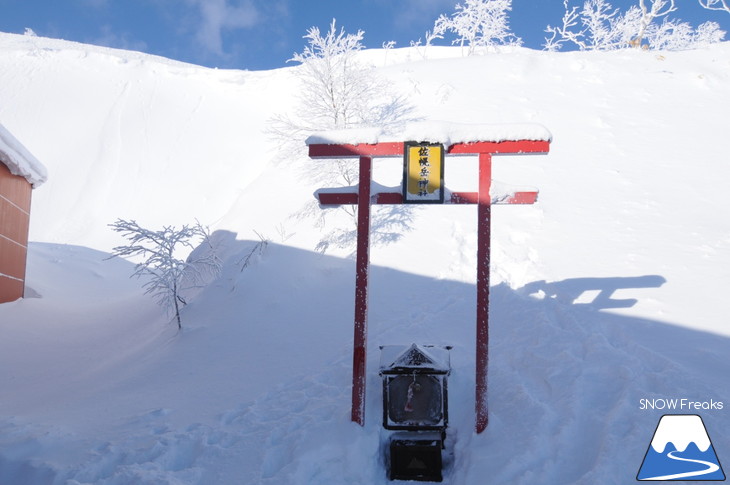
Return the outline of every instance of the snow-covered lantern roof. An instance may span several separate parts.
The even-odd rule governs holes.
[[[385,429],[402,430],[443,430],[447,427],[448,419],[447,377],[450,372],[450,347],[419,345],[415,343],[409,346],[381,346],[380,374],[383,378],[383,425]]]
[[[0,161],[7,167],[11,174],[25,178],[32,187],[37,187],[46,181],[48,176],[45,166],[32,155],[1,123],[0,125]]]

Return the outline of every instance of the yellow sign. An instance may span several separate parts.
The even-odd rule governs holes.
[[[404,151],[404,166],[403,199],[404,203],[443,203],[444,199],[444,147],[440,144],[411,142],[405,142]]]

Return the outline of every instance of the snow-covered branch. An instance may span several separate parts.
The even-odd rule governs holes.
[[[571,42],[577,45],[581,50],[585,50],[587,46],[583,38],[585,34],[585,28],[577,31],[572,30],[578,23],[579,18],[578,7],[573,7],[569,9],[568,4],[568,0],[564,0],[565,12],[562,21],[562,27],[557,27],[547,26],[546,32],[553,33],[551,37],[546,39],[545,48],[550,51],[555,51],[560,49],[565,42]]]
[[[723,11],[730,13],[730,5],[727,0],[699,0],[700,5],[705,8],[710,10],[714,10]]]

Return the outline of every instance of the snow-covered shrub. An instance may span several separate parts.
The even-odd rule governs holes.
[[[151,294],[159,304],[174,314],[179,328],[181,328],[180,306],[187,304],[181,292],[198,286],[205,280],[215,276],[221,272],[222,264],[211,244],[209,230],[198,223],[192,226],[184,225],[179,229],[172,226],[165,226],[160,230],[152,230],[140,227],[135,220],[128,221],[120,219],[109,225],[113,231],[121,233],[130,243],[113,248],[111,257],[123,257],[142,258],[141,262],[137,263],[132,277],[149,277],[144,284],[146,294]],[[197,255],[182,260],[178,253],[182,248],[195,249],[194,242],[211,246],[204,251],[196,251]]]
[[[511,9],[512,0],[465,0],[464,4],[456,4],[454,13],[450,16],[442,15],[436,20],[433,31],[432,38],[439,38],[446,32],[453,32],[458,37],[451,43],[468,46],[468,53],[472,55],[477,47],[493,47],[499,45],[522,45],[522,40],[511,32],[508,21],[508,13]]]

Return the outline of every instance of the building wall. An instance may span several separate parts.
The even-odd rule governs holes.
[[[32,187],[24,177],[12,175],[6,166],[0,161],[0,303],[16,300],[23,296],[26,265],[31,196]]]

